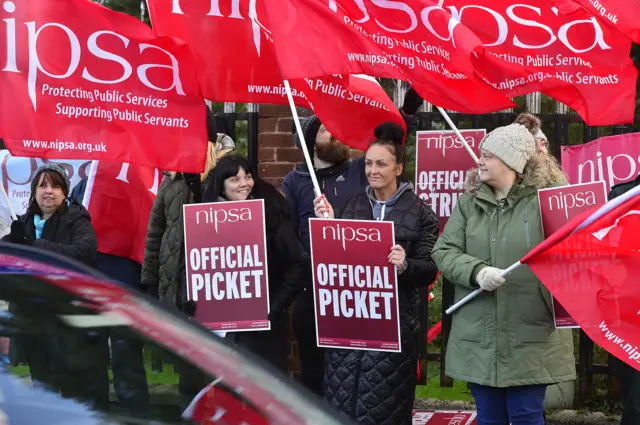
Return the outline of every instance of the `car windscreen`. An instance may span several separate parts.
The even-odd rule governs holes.
[[[87,289],[87,296],[80,296],[64,289],[65,285],[74,285],[74,280],[68,276],[17,273],[13,274],[0,274],[0,351],[8,373],[27,387],[34,387],[82,405],[85,409],[106,414],[117,423],[148,423],[156,420],[164,424],[180,424],[201,423],[203,405],[207,404],[212,417],[219,414],[216,423],[233,425],[241,423],[251,413],[254,424],[259,417],[264,424],[268,423],[260,411],[236,392],[225,386],[224,379],[206,372],[188,360],[185,355],[191,347],[168,349],[161,331],[141,332],[141,322],[125,315],[112,314],[104,306],[114,302],[125,304],[125,308],[136,309],[136,302],[128,303],[121,289],[107,285],[97,289]],[[50,407],[41,410],[43,415],[48,410],[53,413],[58,406],[53,402]],[[151,322],[157,318],[147,317]]]

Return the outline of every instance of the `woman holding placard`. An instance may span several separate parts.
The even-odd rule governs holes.
[[[365,156],[365,170],[369,185],[363,193],[350,199],[336,215],[324,195],[314,200],[316,216],[322,218],[326,213],[331,218],[363,220],[384,220],[393,221],[397,245],[392,247],[388,260],[397,267],[402,353],[372,351],[327,349],[323,390],[328,402],[361,424],[411,425],[416,382],[416,367],[418,359],[419,321],[417,306],[419,302],[419,287],[429,285],[437,276],[437,268],[431,256],[431,250],[437,240],[438,220],[434,212],[414,194],[413,185],[402,178],[407,159],[406,149],[403,145],[404,131],[397,124],[385,123],[376,128],[376,140],[370,144]]]
[[[302,256],[302,249],[291,220],[288,205],[283,195],[272,186],[254,175],[247,160],[237,155],[223,157],[218,163],[207,182],[207,188],[203,196],[203,202],[217,202],[240,201],[251,199],[264,199],[267,260],[270,307],[269,319],[271,323],[271,331],[236,332],[226,334],[226,338],[262,357],[279,370],[285,372],[287,355],[286,312],[302,288],[305,270],[305,262]]]
[[[433,255],[445,279],[455,284],[455,300],[459,300],[479,287],[486,291],[455,313],[446,353],[446,372],[448,376],[468,382],[477,406],[479,424],[544,425],[544,400],[547,386],[575,379],[575,370],[571,330],[555,330],[550,294],[529,268],[521,267],[503,277],[503,270],[519,260],[544,239],[537,190],[556,185],[560,173],[555,162],[545,154],[536,154],[534,135],[537,124],[532,116],[521,116],[516,123],[493,130],[480,145],[481,155],[477,170],[469,175],[466,194],[460,197],[441,237],[434,248]]]

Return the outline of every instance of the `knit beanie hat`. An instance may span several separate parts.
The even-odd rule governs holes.
[[[527,163],[535,152],[535,141],[531,130],[535,125],[535,121],[528,117],[524,117],[518,122],[502,127],[496,129],[487,135],[480,145],[480,149],[487,151],[497,157],[509,167],[518,173],[522,173]]]
[[[300,119],[300,124],[309,154],[313,156],[317,134],[320,128],[321,124],[320,120],[315,114],[306,118]],[[300,138],[296,130],[294,121],[292,132],[294,136],[294,143],[298,148],[302,149],[301,144]]]
[[[34,177],[31,182],[31,193],[34,197],[36,186],[39,181],[40,177],[42,173],[47,171],[54,172],[60,175],[64,183],[62,189],[66,198],[69,195],[70,183],[66,170],[61,166],[55,163],[47,163],[38,168],[35,173]]]
[[[543,130],[539,129],[533,134],[535,140],[536,139],[542,139],[548,142],[548,140],[546,136],[542,131]]]

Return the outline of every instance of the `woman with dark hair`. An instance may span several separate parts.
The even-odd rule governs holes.
[[[91,266],[97,254],[97,238],[87,210],[78,202],[69,197],[69,180],[63,167],[53,163],[41,166],[36,172],[31,184],[31,193],[27,213],[20,217],[11,224],[11,232],[3,238],[4,241],[33,246],[58,253]]]
[[[271,301],[269,319],[271,323],[271,331],[239,332],[226,334],[226,338],[232,339],[235,345],[242,346],[265,359],[281,371],[285,372],[287,355],[285,314],[300,290],[304,276],[305,266],[301,247],[291,221],[287,202],[282,194],[277,191],[274,187],[255,176],[247,160],[237,155],[231,155],[220,159],[207,184],[207,188],[203,195],[203,202],[216,202],[239,201],[250,199],[263,199],[265,208],[266,232],[266,241],[269,281],[269,297]]]
[[[104,410],[109,406],[109,386],[107,366],[109,353],[106,338],[103,333],[94,330],[87,332],[80,330],[63,332],[57,323],[44,323],[40,334],[46,337],[18,336],[11,339],[10,356],[13,364],[25,360],[29,364],[32,381],[38,382],[56,392],[61,391],[63,396],[89,401],[97,408]],[[7,242],[31,246],[56,253],[92,266],[97,254],[97,238],[87,210],[77,201],[69,197],[69,180],[65,169],[53,162],[42,166],[37,170],[31,184],[31,192],[27,213],[21,216],[11,224],[11,232],[2,239]]]
[[[411,425],[416,382],[416,366],[418,357],[419,321],[417,306],[419,302],[419,288],[430,284],[437,276],[437,268],[431,256],[431,251],[437,239],[438,221],[433,211],[415,194],[411,183],[402,178],[407,159],[406,149],[403,145],[404,131],[394,123],[385,123],[375,129],[376,140],[370,144],[365,156],[365,171],[369,183],[364,192],[350,199],[336,215],[324,196],[314,199],[316,217],[322,217],[326,213],[331,218],[362,220],[393,221],[397,244],[392,247],[388,260],[397,267],[402,353],[357,350],[327,349],[323,389],[329,403],[360,424],[385,425]]]

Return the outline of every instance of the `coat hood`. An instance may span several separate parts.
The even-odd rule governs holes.
[[[388,213],[399,200],[405,192],[414,190],[413,184],[409,182],[401,182],[398,187],[398,189],[394,195],[386,201],[378,201],[375,197],[373,190],[370,185],[365,188],[366,194],[372,207],[373,215],[376,220],[384,220],[386,211]]]
[[[526,165],[522,175],[518,176],[518,185],[527,188],[540,189],[567,184],[567,178],[554,157],[548,154],[536,154],[530,159]],[[479,179],[478,168],[472,168],[468,173],[465,185],[465,193],[472,195],[477,194],[483,184]]]

